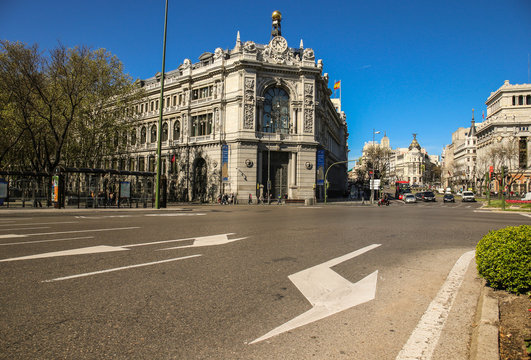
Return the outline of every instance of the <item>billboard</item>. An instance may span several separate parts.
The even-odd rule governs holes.
[[[221,166],[222,174],[222,178],[223,182],[227,182],[228,180],[228,145],[222,145],[222,162]]]
[[[317,153],[317,185],[324,185],[324,176],[325,156],[325,150],[318,150]]]

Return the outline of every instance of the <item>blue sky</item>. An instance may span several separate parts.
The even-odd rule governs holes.
[[[170,0],[167,42],[166,70],[174,70],[186,57],[195,62],[204,51],[213,52],[216,47],[233,48],[238,29],[243,41],[251,40],[264,44],[269,42],[272,10],[280,10],[283,16],[282,33],[291,47],[298,47],[301,37],[305,47],[313,48],[318,59],[323,59],[325,72],[329,73],[331,88],[334,80],[342,80],[342,100],[348,123],[350,159],[359,157],[364,142],[372,140],[372,128],[388,134],[393,148],[409,146],[414,132],[422,146],[431,154],[440,154],[442,147],[451,141],[451,133],[461,126],[469,126],[472,108],[476,109],[476,121],[480,121],[486,98],[507,80],[513,83],[528,83],[528,56],[531,52],[531,0],[457,0],[435,1],[416,0],[342,1],[180,1]],[[132,78],[148,78],[160,71],[165,0],[149,0],[35,1],[0,0],[0,38],[38,44],[42,50],[50,49],[60,42],[68,46],[84,44],[97,48],[105,48],[120,58]]]

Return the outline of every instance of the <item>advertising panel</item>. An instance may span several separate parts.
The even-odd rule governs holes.
[[[324,185],[324,178],[325,154],[325,150],[318,150],[317,153],[317,185]]]
[[[120,198],[125,198],[129,199],[130,197],[130,182],[126,181],[122,181],[124,182],[120,182]]]
[[[222,178],[223,182],[227,182],[228,180],[228,145],[222,145],[222,165],[221,163],[222,169]]]

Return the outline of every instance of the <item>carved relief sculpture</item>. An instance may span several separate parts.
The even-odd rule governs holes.
[[[244,118],[243,129],[254,129],[254,110],[255,106],[254,101],[254,92],[255,82],[254,78],[245,78],[244,85],[244,99],[245,103],[244,108]]]
[[[243,49],[245,54],[246,53],[254,54],[258,51],[257,50],[255,43],[252,41],[245,42]]]
[[[313,84],[305,84],[304,89],[304,104],[305,108],[304,113],[304,123],[303,130],[305,133],[309,133],[313,132],[313,94]]]

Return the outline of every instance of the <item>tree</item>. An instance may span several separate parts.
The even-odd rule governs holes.
[[[490,159],[495,175],[495,177],[501,188],[502,180],[509,190],[513,184],[522,177],[524,170],[518,167],[519,163],[518,160],[518,144],[516,136],[509,138],[499,139],[498,143],[490,147],[487,152],[487,158]],[[502,168],[504,168],[504,179],[501,178]],[[505,189],[501,189],[501,193]]]
[[[46,54],[40,52],[37,45],[28,46],[19,42],[0,41],[0,117],[3,126],[10,135],[2,138],[0,146],[0,169],[9,166],[19,169],[50,172],[58,166],[81,166],[94,165],[103,157],[117,152],[119,144],[109,140],[127,131],[131,124],[125,121],[127,111],[141,95],[139,89],[134,86],[129,76],[123,73],[123,66],[117,58],[103,49],[92,50],[85,46],[69,49],[60,44]],[[20,152],[21,146],[25,151]]]

